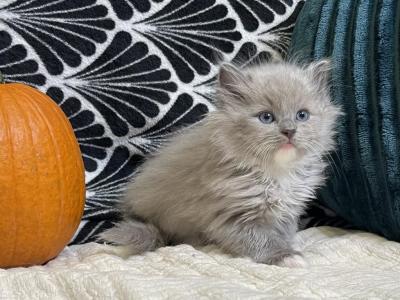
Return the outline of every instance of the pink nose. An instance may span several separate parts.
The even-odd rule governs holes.
[[[281,133],[290,139],[293,137],[296,131],[295,129],[284,129],[280,131],[282,132]]]

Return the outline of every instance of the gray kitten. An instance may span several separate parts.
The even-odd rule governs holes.
[[[125,246],[126,254],[137,254],[154,249],[170,243],[188,243],[194,245],[216,244],[225,251],[236,256],[248,256],[257,262],[292,267],[304,266],[305,262],[299,252],[294,250],[293,243],[299,217],[303,212],[308,201],[314,198],[316,189],[323,183],[326,164],[323,157],[334,148],[334,127],[341,110],[331,102],[327,85],[329,61],[323,60],[304,66],[281,62],[264,64],[241,70],[229,64],[222,64],[218,78],[217,109],[196,125],[177,136],[154,157],[145,162],[135,179],[130,185],[122,205],[125,220],[101,235],[101,239]]]

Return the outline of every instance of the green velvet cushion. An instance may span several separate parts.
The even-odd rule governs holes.
[[[293,36],[290,54],[302,57],[308,60],[331,57],[334,67],[332,78],[332,97],[341,104],[346,115],[339,123],[338,152],[332,156],[334,163],[330,169],[330,178],[327,185],[321,192],[320,200],[340,215],[358,227],[383,235],[390,239],[400,241],[400,71],[399,67],[400,57],[399,47],[400,37],[400,0],[308,0],[305,5],[298,19]]]

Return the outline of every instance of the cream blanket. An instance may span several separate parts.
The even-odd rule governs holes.
[[[388,241],[375,235],[365,233],[345,231],[328,227],[306,229],[299,233],[305,257],[309,263],[309,267],[304,269],[290,269],[253,263],[249,259],[239,258],[232,258],[211,247],[199,251],[187,245],[162,248],[155,252],[133,257],[125,260],[115,255],[109,254],[103,245],[91,244],[67,247],[59,257],[45,266],[4,270],[0,270],[0,299],[167,299],[318,299],[322,298],[341,299],[400,299],[400,244]]]

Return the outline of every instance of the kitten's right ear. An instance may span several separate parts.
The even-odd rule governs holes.
[[[243,99],[243,90],[246,86],[246,77],[241,70],[234,66],[230,64],[225,63],[220,66],[218,77],[218,87],[222,95],[220,96],[226,96],[218,100],[222,101],[227,100],[226,97],[231,101],[233,100],[242,101]]]
[[[311,63],[308,67],[307,69],[310,71],[312,76],[317,83],[323,88],[327,86],[329,81],[330,76],[330,72],[332,69],[332,63],[330,59],[326,58],[327,59],[322,59]]]

